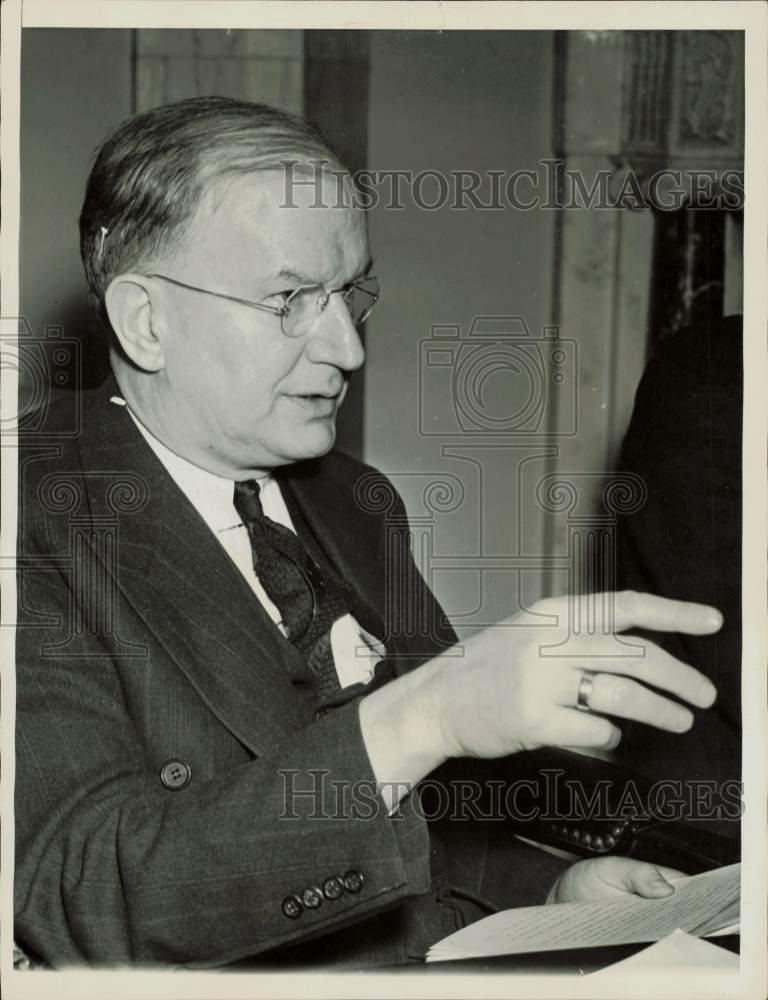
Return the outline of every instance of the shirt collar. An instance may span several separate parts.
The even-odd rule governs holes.
[[[210,529],[216,533],[238,527],[241,522],[233,504],[234,480],[218,476],[198,467],[175,453],[160,441],[141,423],[122,397],[116,395],[111,397],[111,402],[126,408],[138,429],[169,474],[198,512]],[[273,483],[271,475],[258,480],[262,493]]]

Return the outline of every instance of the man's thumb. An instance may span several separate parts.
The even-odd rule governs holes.
[[[674,892],[674,888],[657,867],[650,864],[644,864],[630,865],[626,873],[627,879],[626,883],[628,890],[643,897],[658,898],[670,895]]]

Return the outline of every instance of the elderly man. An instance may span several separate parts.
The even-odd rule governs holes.
[[[708,708],[716,693],[706,678],[649,643],[644,659],[618,657],[611,630],[599,628],[576,658],[543,657],[541,650],[566,636],[567,600],[540,601],[533,624],[520,617],[474,635],[461,646],[411,562],[400,502],[385,477],[333,450],[336,418],[350,375],[364,363],[357,328],[376,301],[363,212],[353,204],[351,182],[317,133],[282,111],[208,97],[159,108],[128,121],[102,146],[90,177],[81,219],[81,251],[92,292],[111,329],[112,380],[78,400],[79,434],[64,436],[64,410],[54,408],[20,465],[21,490],[16,803],[16,935],[21,945],[50,964],[158,964],[215,967],[259,956],[268,961],[317,960],[360,967],[419,958],[433,941],[501,905],[593,899],[628,891],[658,897],[673,890],[654,866],[615,857],[570,866],[479,823],[428,823],[414,806],[416,784],[457,757],[498,758],[547,744],[610,749],[621,735],[610,714],[682,733],[693,724],[692,707]],[[611,603],[614,632],[633,627],[703,634],[718,630],[721,616],[710,608],[623,592]],[[312,182],[286,191],[286,161],[294,178],[307,171]]]

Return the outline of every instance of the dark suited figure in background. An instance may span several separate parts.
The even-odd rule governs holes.
[[[620,519],[618,539],[618,585],[681,600],[699,601],[716,606],[724,613],[724,626],[715,636],[666,635],[659,642],[674,656],[697,667],[712,680],[719,690],[718,702],[691,734],[675,739],[639,726],[628,726],[618,752],[625,762],[656,780],[716,783],[710,806],[707,794],[687,817],[731,838],[738,838],[739,821],[722,817],[715,824],[712,807],[717,807],[725,782],[737,783],[741,775],[741,645],[742,407],[743,389],[741,316],[733,316],[669,336],[658,348],[639,386],[630,426],[624,442],[620,468],[639,475],[647,485],[648,500],[640,510]],[[733,817],[733,796],[729,795],[728,811]]]
[[[257,957],[276,962],[311,960],[359,967],[407,962],[446,934],[500,906],[598,899],[624,893],[663,897],[673,891],[656,866],[616,856],[570,865],[512,840],[498,823],[424,821],[413,789],[457,758],[499,758],[546,744],[611,749],[620,740],[619,719],[632,719],[681,734],[693,724],[692,712],[667,696],[704,709],[716,699],[714,685],[649,642],[643,662],[613,661],[592,644],[579,661],[540,656],[567,636],[568,599],[541,600],[535,624],[516,617],[456,644],[456,636],[412,562],[402,503],[384,475],[334,450],[336,412],[364,355],[357,328],[377,300],[363,212],[353,204],[352,180],[313,128],[275,109],[218,98],[200,98],[153,110],[126,123],[101,147],[89,180],[81,218],[81,252],[92,293],[110,328],[112,376],[101,388],[53,407],[20,456],[19,627],[17,636],[16,935],[21,946],[51,964],[168,964],[210,968]],[[722,624],[716,609],[632,593],[613,594],[614,627],[711,634]]]

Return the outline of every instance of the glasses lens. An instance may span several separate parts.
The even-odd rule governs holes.
[[[375,278],[367,278],[352,285],[345,295],[345,301],[352,320],[356,325],[363,323],[369,316],[380,295],[379,281]]]
[[[320,311],[320,301],[326,293],[323,285],[301,287],[293,291],[287,299],[285,304],[286,310],[282,318],[282,325],[284,333],[288,336],[300,336],[317,316]]]
[[[301,336],[322,311],[327,303],[328,294],[324,286],[318,285],[296,289],[286,300],[286,311],[282,318],[283,332],[288,336]],[[375,278],[367,278],[356,283],[342,293],[343,298],[353,323],[357,325],[365,321],[379,298],[379,281]]]

